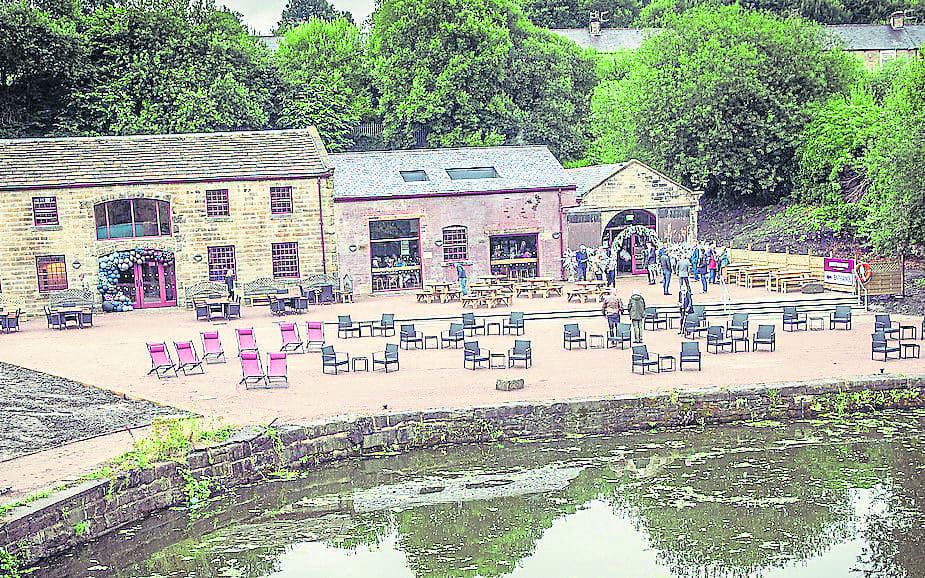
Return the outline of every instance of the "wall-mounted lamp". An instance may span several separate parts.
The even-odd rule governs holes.
[[[81,262],[75,260],[72,264],[72,266],[75,270],[80,269],[81,265],[82,266]]]
[[[194,262],[198,263],[203,261],[203,257],[204,256],[196,254],[198,255],[194,255],[192,259]]]
[[[561,233],[559,232],[553,232],[552,234],[552,238],[555,239],[559,239],[561,235]]]
[[[350,252],[354,252],[358,251],[358,246],[355,244],[351,244],[348,248]]]
[[[434,241],[434,245],[438,247],[440,247],[443,245],[443,241],[439,239]]]

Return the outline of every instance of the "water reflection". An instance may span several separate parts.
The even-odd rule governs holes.
[[[633,434],[550,443],[502,444],[428,451],[347,464],[302,478],[247,487],[213,504],[206,514],[191,520],[183,511],[164,512],[127,531],[109,537],[38,569],[34,576],[240,576],[244,577],[347,576],[712,576],[925,576],[925,443],[925,412],[858,420],[745,426]]]

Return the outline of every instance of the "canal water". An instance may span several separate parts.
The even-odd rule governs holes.
[[[180,508],[162,513],[41,566],[31,576],[156,577],[322,577],[501,576],[768,577],[925,576],[925,411],[784,424],[775,422],[577,438],[553,442],[512,442],[419,451],[346,463],[299,477],[266,481],[222,496],[193,512]]]

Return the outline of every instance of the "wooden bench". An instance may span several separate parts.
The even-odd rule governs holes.
[[[533,296],[534,289],[531,284],[518,284],[513,287],[516,297],[528,297],[528,298]]]
[[[470,307],[475,308],[478,302],[478,298],[472,295],[461,296],[461,307]]]
[[[588,289],[583,287],[579,288],[575,288],[566,290],[566,294],[567,302],[570,302],[574,298],[581,300],[589,293]]]
[[[777,284],[777,288],[778,292],[786,293],[791,291],[791,289],[796,290],[801,290],[805,284],[812,281],[812,279],[802,278],[788,278],[784,279],[780,279]]]

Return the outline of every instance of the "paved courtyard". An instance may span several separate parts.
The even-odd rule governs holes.
[[[354,320],[378,319],[383,312],[395,313],[396,319],[457,316],[463,311],[458,304],[416,304],[413,294],[361,298],[357,303],[322,306],[284,319],[271,317],[267,307],[244,308],[243,319],[226,322],[197,322],[192,311],[176,308],[97,316],[93,329],[58,331],[47,329],[43,318],[25,321],[22,333],[0,336],[0,360],[175,408],[223,419],[227,423],[302,422],[324,417],[382,412],[445,408],[522,401],[575,399],[664,391],[680,388],[731,387],[738,385],[886,373],[925,374],[925,358],[884,362],[870,361],[870,337],[874,315],[855,312],[853,330],[782,332],[780,316],[750,318],[751,333],[760,322],[777,325],[777,351],[706,354],[705,340],[700,339],[704,370],[641,375],[630,373],[630,350],[609,349],[563,350],[562,326],[569,319],[527,320],[524,338],[532,341],[534,363],[531,369],[464,369],[462,350],[401,350],[401,370],[387,374],[380,371],[323,375],[318,352],[289,357],[289,389],[247,390],[237,384],[241,374],[233,329],[253,326],[262,353],[280,349],[278,321],[297,321],[304,336],[305,320],[335,322],[338,314],[351,314]],[[199,332],[213,327],[219,331],[229,362],[207,366],[206,374],[160,380],[146,373],[150,365],[145,342],[193,339],[199,348]],[[28,461],[0,462],[0,485],[11,482],[17,489],[34,486],[53,474],[39,454]],[[556,297],[547,299],[515,299],[511,308],[476,310],[476,315],[505,315],[509,310],[577,312],[599,309],[600,303],[571,303]],[[383,351],[385,343],[398,343],[398,336],[338,339],[333,326],[327,326],[326,339],[337,351],[366,356]],[[104,437],[86,450],[68,454],[71,471],[89,467],[131,442],[122,435],[107,447]],[[618,279],[619,294],[625,301],[634,288],[641,291],[649,305],[675,305],[676,296],[662,296],[661,286],[648,286],[644,278]],[[645,332],[645,341],[650,351],[678,356],[680,339],[676,329]],[[760,289],[729,287],[730,311],[735,311],[735,302],[804,297],[796,294],[783,296]],[[475,336],[483,348],[503,352],[513,346],[514,336]],[[606,333],[606,319],[599,315],[574,319],[587,333]],[[495,379],[523,377],[527,384],[523,390],[504,392],[495,390]],[[722,300],[720,287],[711,286],[708,296],[695,289],[695,304],[714,304]],[[429,336],[448,328],[449,320],[418,322],[416,328]],[[897,318],[920,325],[922,318]],[[725,322],[719,318],[711,318],[711,324]]]

